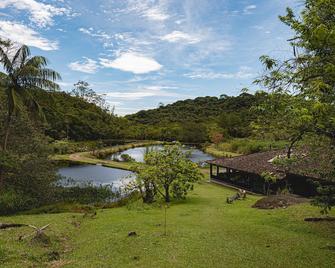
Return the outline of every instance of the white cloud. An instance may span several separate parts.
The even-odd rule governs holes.
[[[149,20],[158,22],[162,22],[170,18],[170,15],[167,13],[165,1],[159,1],[158,3],[154,1],[150,0],[140,0],[142,1],[134,0],[128,0],[127,4],[126,13],[134,13]]]
[[[126,92],[122,91],[122,92],[118,91],[110,92],[106,93],[106,97],[114,99],[133,100],[137,100],[148,97],[156,97],[154,96],[163,97],[175,97],[182,96],[179,94],[174,92],[170,92],[166,90],[169,89],[175,89],[175,87],[161,86],[146,86],[148,87],[139,88],[139,89]]]
[[[252,14],[252,11],[256,9],[258,7],[255,5],[249,5],[245,7],[243,11],[244,14]]]
[[[192,44],[197,43],[201,41],[201,38],[198,36],[194,36],[184,32],[178,31],[174,31],[170,33],[161,37],[160,39],[166,41],[174,43],[180,42],[184,42],[190,44]]]
[[[246,79],[254,77],[255,75],[252,71],[252,69],[248,67],[242,66],[244,67],[240,67],[239,71],[232,73],[222,72],[222,73],[210,71],[203,71],[203,70],[191,72],[191,73],[184,74],[184,76],[193,79],[205,79],[209,80],[214,79]]]
[[[61,7],[56,7],[51,5],[38,2],[34,0],[1,0],[0,4],[0,8],[14,7],[15,9],[27,11],[31,14],[29,19],[39,27],[44,27],[49,26],[53,24],[53,17],[61,15],[68,15],[71,13],[68,9]]]
[[[86,57],[83,57],[83,60],[79,61],[72,62],[67,66],[72,70],[87,73],[92,74],[96,73],[96,72],[99,67],[96,61]]]
[[[158,7],[153,7],[155,8],[150,8],[144,11],[143,10],[142,16],[150,20],[157,21],[163,21],[167,20],[170,16],[167,14],[162,10]]]
[[[91,26],[90,28],[79,28],[79,31],[88,35],[92,37],[96,37],[100,39],[111,39],[111,36],[106,33],[105,32],[101,30],[95,31],[94,30]]]
[[[7,21],[0,21],[0,36],[11,40],[18,43],[39,48],[39,49],[48,51],[53,50],[58,50],[58,43],[54,41],[51,41],[47,39],[42,37],[36,32],[32,29],[24,25],[15,22]]]
[[[114,60],[107,59],[103,58],[100,58],[100,64],[105,67],[108,68],[113,68],[118,69],[124,71],[131,72],[137,74],[142,74],[160,70],[162,67],[162,65],[158,63],[155,59],[139,54],[132,52],[125,52],[127,53],[122,53],[119,57]]]

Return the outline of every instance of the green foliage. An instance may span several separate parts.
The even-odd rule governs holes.
[[[110,203],[117,200],[120,196],[120,191],[116,189],[111,185],[105,185],[95,186],[89,183],[82,185],[78,185],[66,187],[56,187],[54,197],[54,202],[60,202],[64,203],[71,202],[69,203],[91,204],[105,204]]]
[[[271,172],[266,171],[261,174],[261,176],[264,180],[267,185],[267,195],[271,194],[270,193],[270,189],[271,185],[277,182],[278,178],[276,175]]]
[[[21,112],[20,115],[13,116],[11,125],[9,129],[10,133],[7,150],[1,153],[0,161],[1,171],[0,209],[1,213],[12,213],[16,211],[32,208],[46,203],[50,201],[53,194],[53,184],[57,179],[54,166],[48,158],[50,152],[47,140],[27,117],[27,114]],[[0,138],[5,132],[3,125],[0,125]],[[0,121],[6,116],[0,113]]]
[[[201,97],[191,100],[178,101],[172,104],[159,107],[160,108],[145,111],[141,111],[135,114],[126,116],[127,119],[137,124],[130,129],[136,134],[133,138],[147,138],[165,140],[177,140],[185,142],[201,142],[208,141],[214,129],[218,130],[228,137],[228,135],[240,137],[244,137],[250,134],[250,125],[253,115],[248,112],[252,105],[257,104],[259,99],[253,95],[247,93],[243,93],[238,96],[234,97],[225,96],[221,98],[213,97]]]
[[[48,60],[41,56],[37,56],[31,57],[29,48],[24,45],[17,49],[17,45],[8,41],[3,43],[0,39],[0,63],[4,72],[0,72],[0,88],[4,88],[6,103],[5,108],[7,112],[5,123],[2,149],[6,152],[9,135],[9,129],[11,126],[12,120],[12,116],[16,115],[20,111],[26,106],[30,111],[34,110],[40,112],[40,107],[33,95],[34,91],[39,90],[55,90],[59,89],[59,85],[54,82],[62,77],[52,69],[47,68]]]
[[[77,152],[81,152],[90,151],[96,148],[98,143],[98,141],[81,141],[77,142],[66,140],[55,140],[51,145],[54,154],[69,154]]]
[[[45,115],[47,124],[45,127],[45,133],[49,136],[57,140],[64,139],[69,139],[77,141],[95,140],[102,139],[117,139],[122,136],[122,128],[127,127],[123,119],[115,116],[106,110],[101,108],[95,104],[87,102],[85,99],[78,97],[74,97],[67,93],[63,92],[56,92],[36,91],[34,94],[39,103],[42,110]]]
[[[193,189],[193,184],[202,178],[202,174],[198,169],[196,164],[187,159],[187,155],[183,151],[180,145],[177,144],[164,146],[163,150],[149,152],[149,153],[145,155],[145,166],[137,167],[138,179],[137,177],[136,185],[142,194],[144,201],[148,200],[153,201],[157,193],[161,195],[166,202],[170,202],[172,196],[177,199],[184,199],[189,191]]]
[[[265,74],[255,82],[263,85],[271,90],[273,99],[279,105],[280,109],[273,109],[277,116],[269,114],[268,118],[280,126],[290,137],[290,142],[287,155],[289,159],[292,147],[307,133],[313,133],[321,139],[327,136],[331,141],[332,147],[335,143],[335,71],[335,4],[334,0],[306,0],[304,8],[299,16],[295,15],[292,9],[288,8],[285,16],[280,16],[281,21],[293,29],[294,35],[290,40],[293,51],[293,57],[283,61],[274,60],[267,56],[260,57],[266,69]],[[325,175],[322,169],[317,171],[327,183],[319,186],[320,196],[314,201],[327,211],[333,204],[334,194],[331,187],[335,174],[331,172]],[[287,96],[292,93],[296,96],[292,98]]]
[[[254,153],[271,150],[274,149],[280,149],[285,148],[286,142],[284,141],[262,140],[249,139],[243,138],[245,139],[232,139],[218,145],[217,148],[222,151],[243,154],[249,154]]]
[[[120,155],[122,161],[127,162],[134,162],[135,160],[128,154],[123,153],[123,154]]]

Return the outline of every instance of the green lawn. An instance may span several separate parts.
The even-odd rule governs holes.
[[[0,267],[43,267],[49,265],[53,267],[332,267],[335,262],[335,223],[308,223],[303,221],[304,217],[319,215],[318,209],[307,204],[293,206],[286,209],[270,210],[258,210],[250,207],[259,197],[250,196],[244,201],[239,201],[231,205],[226,204],[225,199],[234,192],[223,187],[203,182],[195,188],[186,201],[173,204],[167,211],[167,236],[163,235],[164,210],[158,206],[145,206],[138,202],[122,208],[99,210],[95,219],[89,217],[83,218],[83,214],[68,213],[60,214],[0,217],[0,222],[23,222],[41,226],[51,222],[50,228],[46,233],[52,238],[52,245],[44,247],[32,243],[28,240],[21,242],[17,240],[20,234],[29,233],[29,228],[19,228],[0,231]],[[60,252],[60,260],[51,262],[52,251]],[[138,237],[128,237],[129,231],[137,231]]]

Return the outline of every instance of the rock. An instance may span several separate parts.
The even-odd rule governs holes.
[[[128,233],[129,238],[130,237],[133,236],[137,236],[137,233],[134,231],[132,231]]]

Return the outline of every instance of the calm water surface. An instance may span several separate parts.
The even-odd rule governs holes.
[[[125,184],[135,178],[135,174],[132,172],[124,170],[114,168],[110,168],[97,165],[79,165],[75,166],[72,166],[60,168],[58,171],[59,174],[67,179],[72,179],[76,183],[81,183],[90,182],[94,185],[98,186],[103,185],[113,184],[113,186],[118,187]],[[144,155],[148,149],[151,150],[160,150],[164,147],[161,145],[154,145],[147,147],[140,147],[129,149],[119,153],[114,154],[108,157],[108,159],[121,159],[121,154],[127,154],[129,155],[138,162],[144,162]],[[213,159],[213,157],[196,148],[185,146],[184,149],[186,151],[190,151],[191,153],[189,157],[190,160],[197,163]]]
[[[118,187],[125,183],[129,182],[130,180],[134,179],[134,173],[130,171],[123,170],[114,168],[109,168],[97,165],[80,165],[76,166],[71,166],[58,169],[58,174],[69,179],[73,179],[77,183],[81,183],[90,182],[94,185],[98,186],[103,185],[113,184],[113,186]]]
[[[107,158],[111,160],[116,159],[121,160],[121,154],[127,154],[133,158],[137,162],[144,162],[144,156],[147,150],[160,150],[164,147],[161,145],[155,145],[151,146],[145,147],[140,147],[129,149],[118,153],[112,154]],[[193,147],[185,146],[184,149],[186,151],[190,151],[191,153],[189,157],[190,160],[197,163],[200,162],[213,159],[212,155],[207,154],[202,151],[198,149]]]

